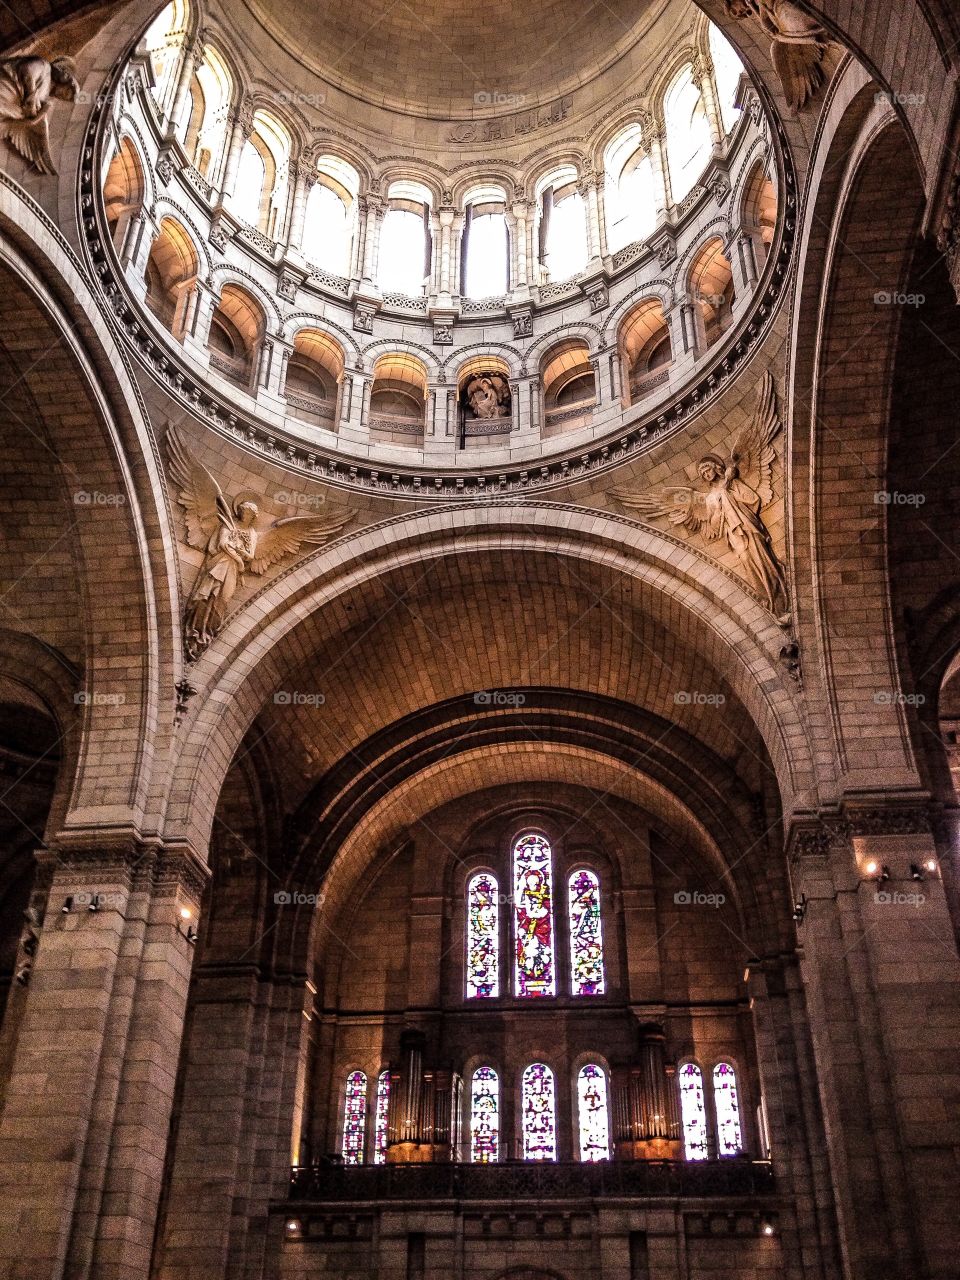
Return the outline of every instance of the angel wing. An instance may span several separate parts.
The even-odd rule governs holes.
[[[228,505],[218,483],[208,470],[195,459],[180,437],[176,429],[171,427],[167,436],[167,447],[172,475],[180,489],[178,501],[184,509],[188,545],[200,550],[206,550],[219,524],[232,520]]]
[[[11,144],[15,150],[36,168],[41,174],[53,174],[57,173],[49,148],[49,133],[46,108],[39,116],[31,120],[3,120],[0,124],[0,136]]]
[[[825,79],[823,64],[826,47],[822,41],[814,40],[807,42],[785,42],[781,40],[773,40],[771,48],[772,61],[782,83],[785,96],[791,109],[798,114],[820,89]]]
[[[354,519],[355,511],[349,510],[327,517],[305,516],[294,516],[279,520],[275,524],[258,535],[254,558],[249,566],[249,571],[255,574],[262,574],[271,566],[286,556],[295,554],[303,543],[316,546],[324,545]]]
[[[710,517],[704,494],[688,486],[674,486],[664,489],[639,492],[620,489],[613,490],[612,495],[622,506],[649,518],[667,518],[674,527],[682,526],[692,533],[700,532],[708,541],[713,541],[721,535],[722,530]]]
[[[777,393],[772,375],[767,370],[761,382],[756,409],[752,421],[740,434],[733,447],[732,460],[737,466],[741,479],[757,492],[764,507],[773,500],[772,475],[772,466],[776,456],[773,441],[782,430],[782,421],[779,414]]]

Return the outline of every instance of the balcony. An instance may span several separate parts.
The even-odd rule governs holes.
[[[483,1201],[625,1199],[773,1196],[776,1190],[770,1163],[739,1158],[706,1162],[656,1161],[579,1163],[507,1162],[496,1164],[390,1164],[357,1167],[327,1166],[295,1166],[291,1173],[290,1200],[303,1203],[394,1201]]]

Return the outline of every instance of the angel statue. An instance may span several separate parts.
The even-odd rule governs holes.
[[[790,107],[796,113],[802,110],[822,86],[825,76],[822,64],[830,39],[825,27],[789,0],[724,0],[727,14],[735,19],[754,18],[771,38],[771,57]]]
[[[497,374],[484,374],[476,377],[468,384],[466,393],[468,401],[476,419],[494,419],[508,416],[510,411],[509,401],[510,397],[509,386],[505,378]]]
[[[53,98],[74,101],[80,87],[74,73],[74,64],[70,58],[58,57],[51,61],[39,56],[33,55],[0,60],[0,136],[6,140],[41,173],[52,174],[56,172],[50,152],[48,118]]]
[[[302,544],[323,546],[355,518],[352,509],[328,516],[291,516],[274,522],[269,528],[258,530],[259,500],[255,494],[243,492],[228,501],[211,473],[192,456],[173,427],[166,438],[172,474],[180,490],[178,501],[185,511],[186,542],[206,555],[186,606],[184,618],[184,648],[189,661],[196,661],[221,630],[230,603],[247,572],[259,575],[286,556],[295,554]]]
[[[784,626],[790,621],[785,569],[774,552],[771,537],[760,515],[773,498],[771,474],[775,453],[773,441],[782,429],[773,379],[768,371],[762,380],[758,405],[751,423],[740,433],[728,460],[715,453],[705,455],[697,464],[697,473],[705,488],[699,489],[679,485],[645,493],[614,489],[612,496],[626,508],[652,518],[668,518],[671,524],[702,535],[707,542],[724,538],[748,577]]]

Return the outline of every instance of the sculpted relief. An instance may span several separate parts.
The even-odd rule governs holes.
[[[258,529],[259,508],[257,495],[239,492],[232,500],[225,497],[216,479],[188,450],[174,428],[166,439],[172,475],[180,489],[178,501],[185,511],[186,541],[192,547],[204,552],[204,560],[186,606],[184,617],[184,649],[190,662],[197,660],[221,630],[231,601],[248,573],[260,575],[287,556],[295,555],[302,545],[323,546],[355,518],[352,509],[323,516],[294,516],[281,519],[264,529]]]
[[[48,119],[54,98],[73,101],[79,91],[72,60],[63,56],[50,61],[37,55],[0,60],[0,135],[41,174],[52,174],[56,172],[50,152]]]
[[[493,419],[509,417],[511,410],[511,398],[509,384],[503,375],[495,372],[480,374],[470,380],[465,389],[466,401],[475,419]]]
[[[795,112],[801,111],[820,89],[825,79],[823,63],[830,39],[826,29],[816,20],[788,0],[724,0],[728,15],[739,20],[754,20],[771,39],[771,57],[790,108]]]
[[[625,508],[652,519],[666,518],[672,526],[697,534],[709,542],[723,540],[736,557],[743,573],[784,626],[790,621],[788,592],[784,567],[776,555],[761,513],[773,501],[772,468],[776,455],[773,442],[782,430],[773,378],[768,372],[762,381],[754,417],[735,442],[728,458],[714,453],[704,455],[696,465],[701,487],[679,485],[645,492],[616,489],[611,495]]]

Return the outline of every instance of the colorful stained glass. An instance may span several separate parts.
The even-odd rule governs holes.
[[[553,934],[553,902],[552,859],[550,845],[542,836],[530,834],[518,840],[514,848],[515,989],[518,996],[526,997],[554,996],[556,992]]]
[[[367,1079],[363,1071],[354,1071],[347,1077],[344,1107],[344,1119],[342,1153],[345,1164],[358,1165],[363,1163],[366,1113],[366,1101]]]
[[[476,1163],[491,1163],[499,1160],[499,1137],[500,1123],[499,1100],[499,1079],[496,1071],[489,1067],[481,1067],[474,1072],[471,1091],[470,1134],[470,1160]]]
[[[553,1073],[548,1066],[539,1063],[530,1065],[524,1072],[522,1079],[522,1127],[523,1159],[528,1160],[555,1160],[557,1156],[556,1133],[555,1085]]]
[[[581,1069],[578,1078],[579,1143],[581,1160],[591,1162],[608,1159],[610,1154],[609,1145],[609,1123],[606,1076],[601,1068],[594,1064],[588,1064]]]
[[[572,993],[576,996],[604,994],[605,988],[601,916],[600,911],[600,888],[597,876],[589,870],[579,870],[570,875],[568,887],[572,985]]]
[[[704,1160],[709,1156],[707,1123],[702,1075],[698,1066],[693,1063],[687,1063],[680,1068],[679,1075],[682,1126],[684,1139],[685,1155],[688,1160]]]
[[[736,1077],[733,1067],[726,1063],[720,1063],[713,1069],[713,1086],[718,1138],[718,1152],[721,1157],[738,1155],[743,1151],[739,1101]]]
[[[378,1077],[376,1097],[374,1163],[379,1164],[385,1163],[388,1143],[389,1118],[390,1076],[389,1070],[383,1070]]]
[[[497,879],[487,872],[480,872],[470,879],[467,891],[467,931],[466,992],[467,998],[497,997],[500,993],[499,980],[499,910],[498,906],[499,890]]]

